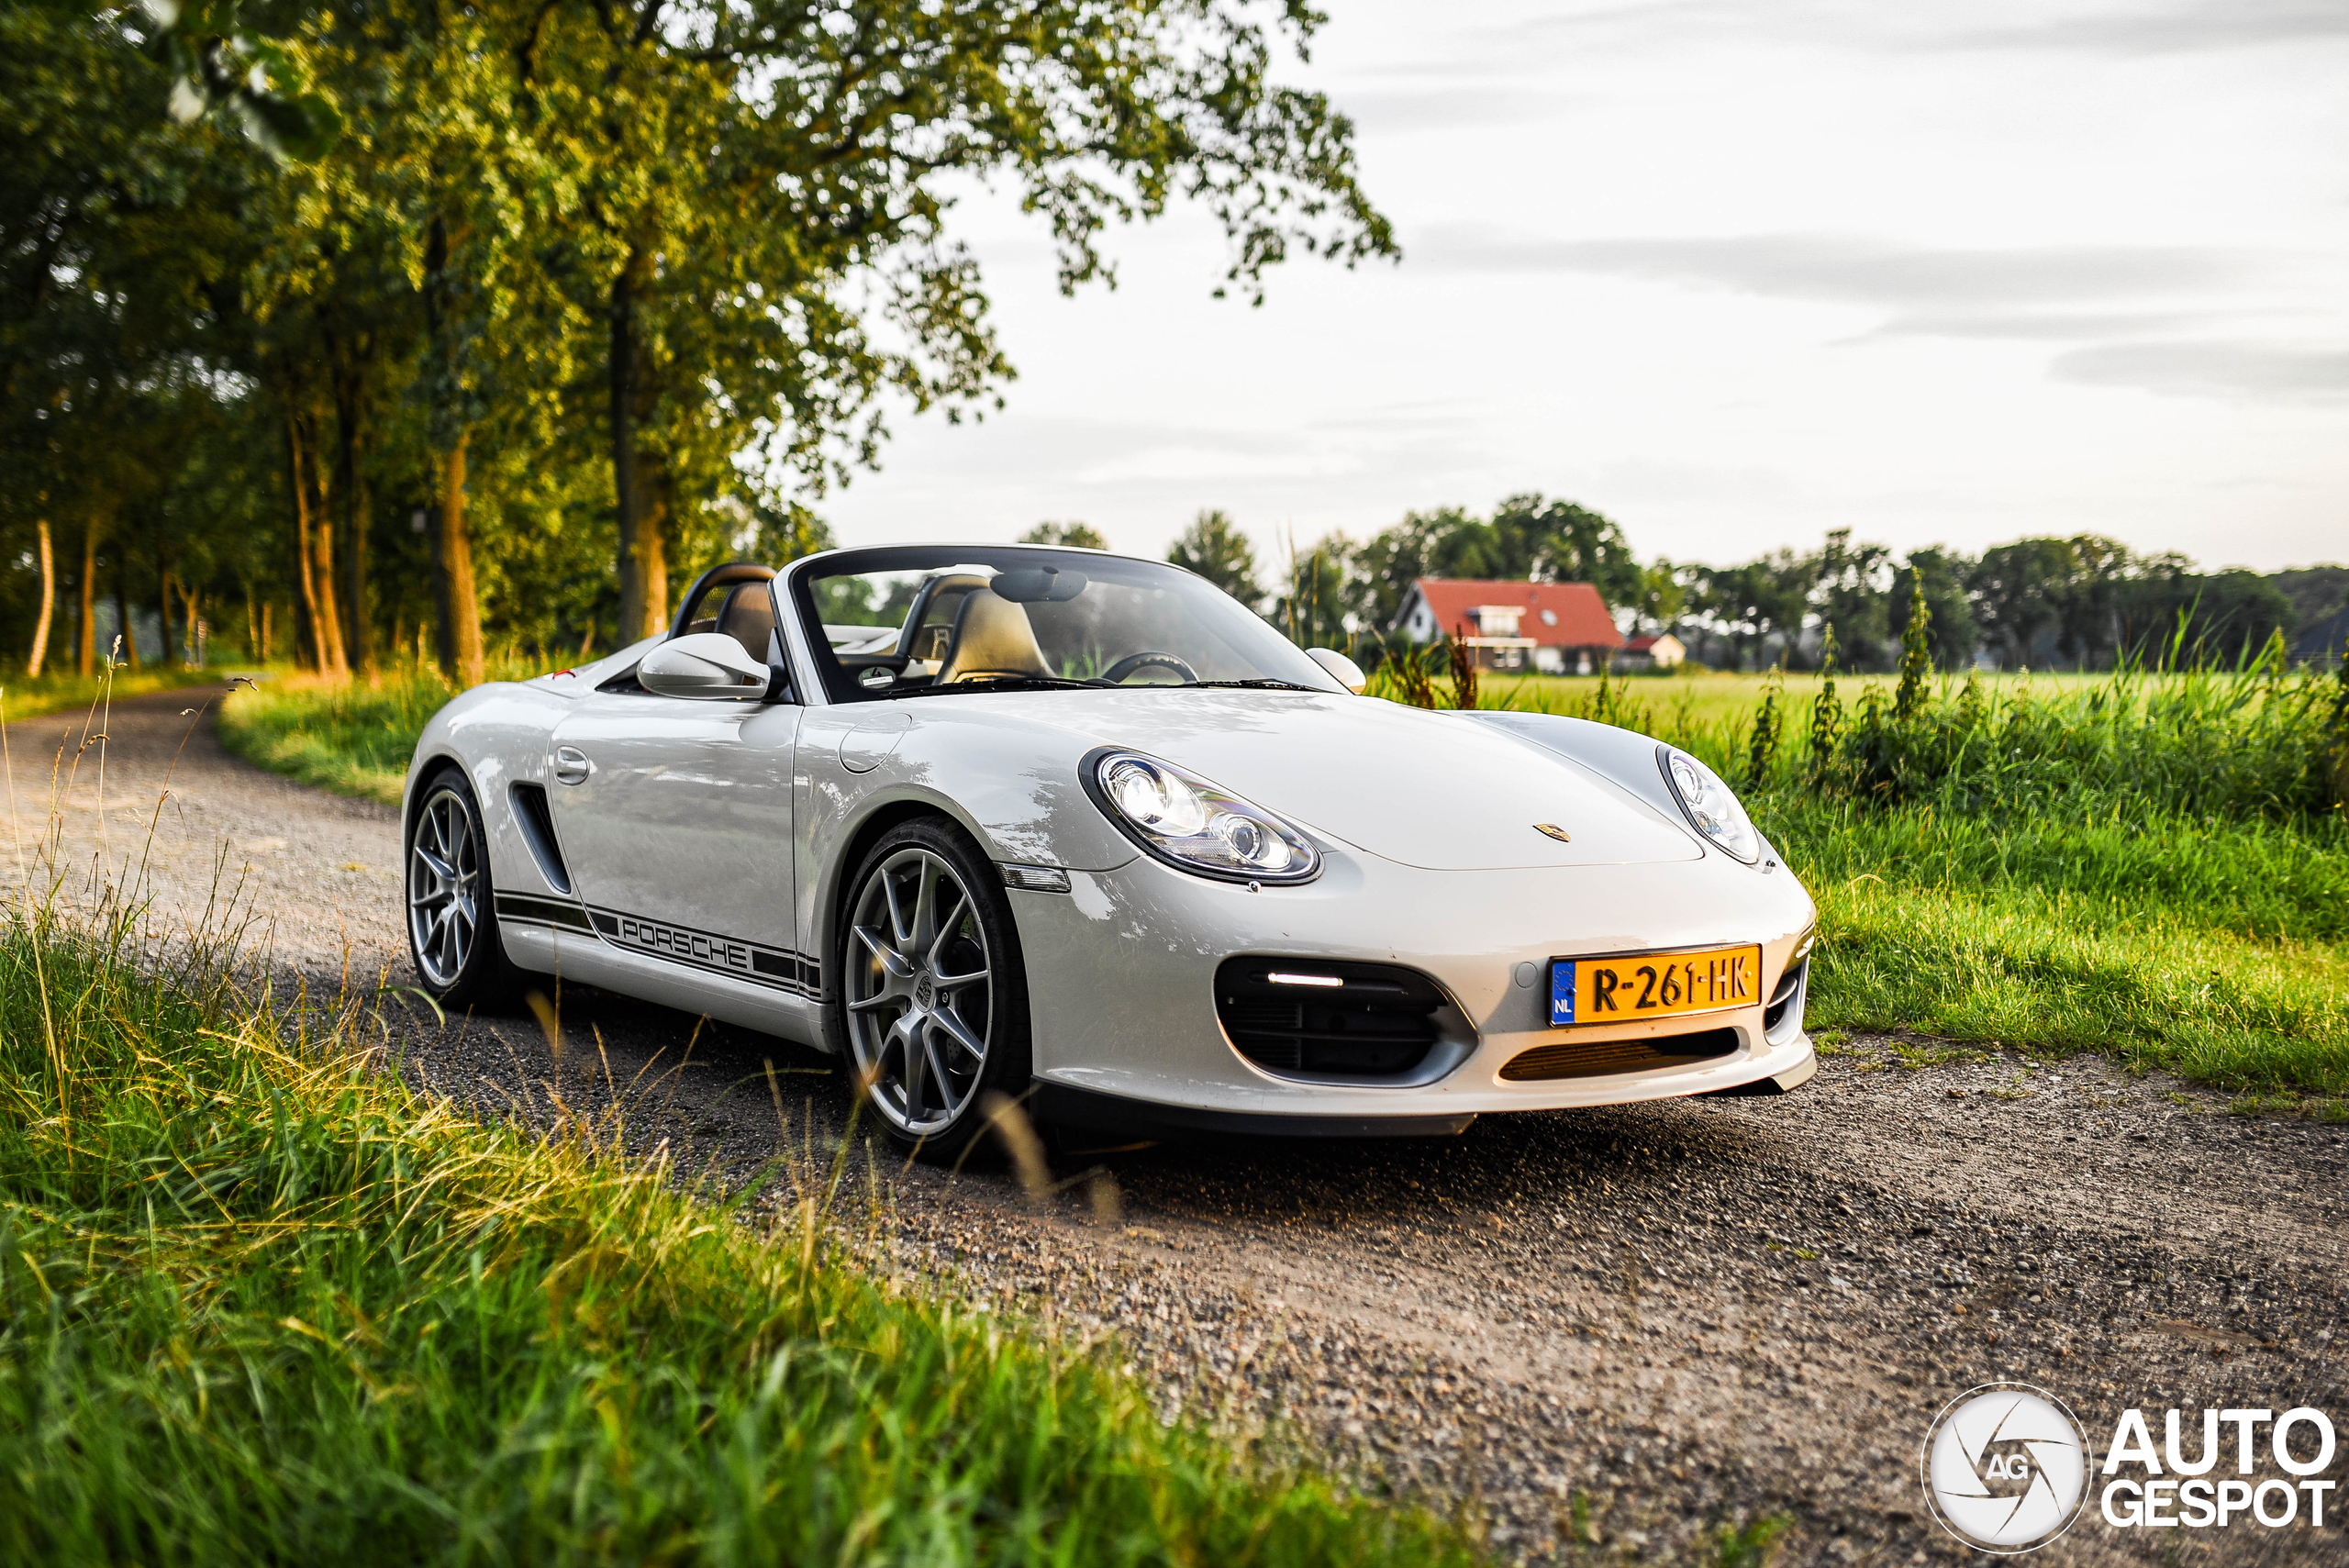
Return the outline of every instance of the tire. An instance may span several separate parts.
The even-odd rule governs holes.
[[[447,1009],[497,1008],[510,1005],[518,991],[518,974],[505,956],[496,918],[485,833],[478,800],[461,769],[446,764],[428,777],[419,793],[419,803],[407,826],[403,861],[406,921],[411,957],[424,990]]]
[[[943,1162],[961,1159],[986,1131],[991,1094],[1019,1096],[1030,1084],[1031,1054],[1025,969],[1009,906],[996,867],[960,829],[941,818],[923,817],[893,828],[866,853],[849,886],[837,951],[839,1022],[867,1106],[899,1149]]]

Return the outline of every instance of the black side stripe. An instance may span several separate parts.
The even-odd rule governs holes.
[[[548,925],[585,932],[594,930],[586,911],[575,901],[503,892],[495,895],[495,909],[500,919]]]
[[[794,951],[775,949],[719,934],[679,927],[621,911],[540,896],[499,892],[495,898],[499,918],[554,926],[595,934],[610,945],[683,965],[725,974],[744,982],[821,1000],[821,969],[816,959]]]

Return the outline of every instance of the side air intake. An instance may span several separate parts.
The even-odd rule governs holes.
[[[535,784],[517,783],[510,785],[509,795],[517,821],[524,840],[546,880],[556,891],[569,895],[573,888],[553,828],[545,787]]]

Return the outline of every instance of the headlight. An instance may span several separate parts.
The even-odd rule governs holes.
[[[1689,819],[1706,840],[1748,865],[1759,859],[1761,838],[1731,790],[1713,771],[1690,754],[1672,747],[1660,747],[1659,759],[1669,784]]]
[[[1298,830],[1261,808],[1167,762],[1129,751],[1110,750],[1088,758],[1083,773],[1096,800],[1143,849],[1187,871],[1230,880],[1298,884],[1312,879],[1320,870],[1319,851]]]

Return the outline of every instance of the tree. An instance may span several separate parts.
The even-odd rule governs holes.
[[[1169,550],[1168,561],[1202,577],[1225,593],[1252,607],[1262,600],[1264,591],[1257,580],[1257,565],[1252,542],[1224,510],[1202,509]]]
[[[1270,80],[1279,55],[1302,51],[1319,17],[1297,5],[1265,21],[1240,0],[1041,0],[1008,17],[993,6],[941,8],[926,0],[751,0],[728,7],[626,0],[611,7],[535,9],[517,53],[526,110],[555,161],[543,221],[586,236],[558,259],[575,302],[607,319],[608,416],[624,632],[652,630],[662,607],[662,530],[683,472],[710,450],[698,437],[717,428],[818,488],[874,460],[884,432],[875,404],[885,390],[954,410],[990,400],[1011,369],[994,341],[976,263],[949,238],[952,191],[974,176],[1004,175],[1052,228],[1064,290],[1107,272],[1097,243],[1108,224],[1156,217],[1178,198],[1207,206],[1233,244],[1224,281],[1260,295],[1262,271],[1296,249],[1348,261],[1396,253],[1390,231],[1355,181],[1351,125],[1319,96]]]
[[[1299,646],[1343,646],[1349,641],[1347,583],[1360,547],[1341,533],[1332,533],[1302,550],[1291,544],[1286,577],[1270,609],[1270,618]]]
[[[2019,669],[2052,654],[2074,573],[2073,556],[2066,540],[2035,537],[1986,550],[1965,584],[1984,635],[2000,648],[2002,664]]]
[[[1108,547],[1105,537],[1088,524],[1079,521],[1058,522],[1041,521],[1019,536],[1019,543],[1051,545],[1106,550]]]
[[[1956,671],[1971,666],[1982,638],[1965,585],[1975,563],[1965,557],[1936,546],[1910,552],[1904,571],[1896,577],[1887,607],[1888,623],[1908,627],[1912,617],[1911,598],[1920,592],[1928,617],[1928,645],[1932,666],[1944,671]]]

